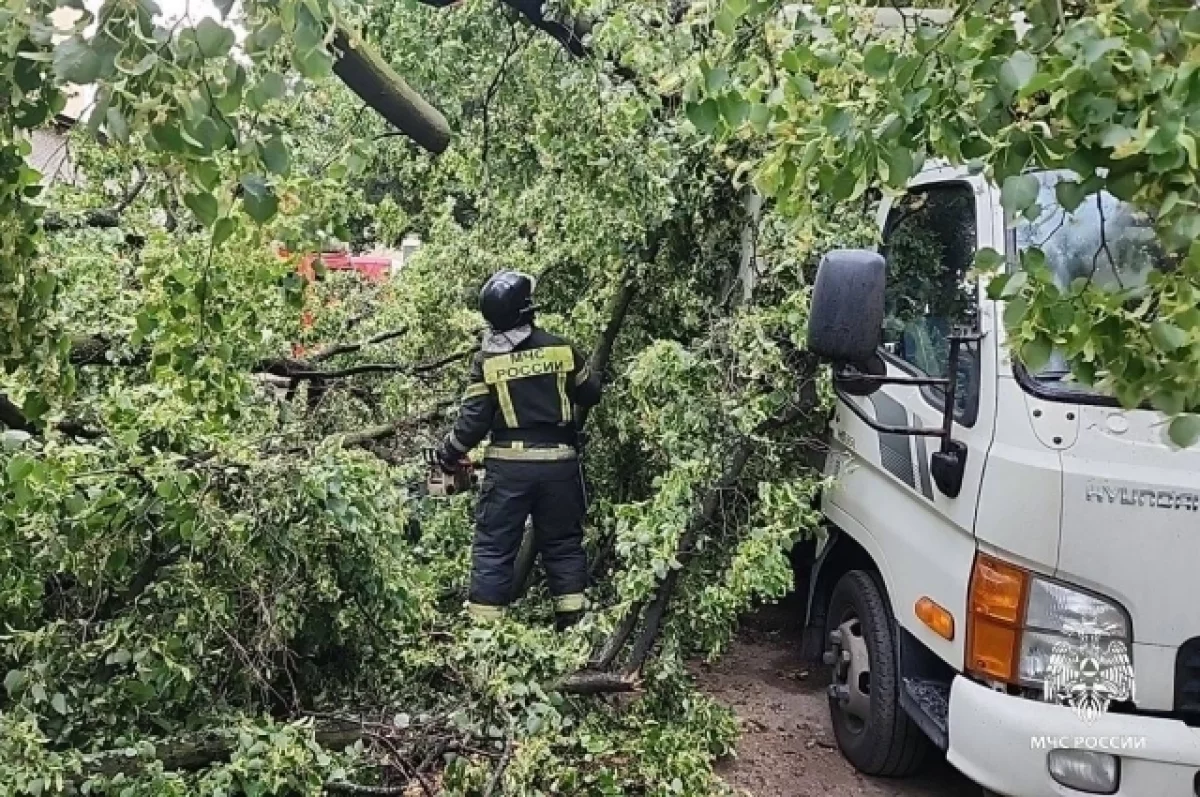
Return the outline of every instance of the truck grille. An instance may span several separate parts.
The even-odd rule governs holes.
[[[1175,709],[1191,726],[1200,723],[1200,637],[1190,640],[1180,647],[1177,657],[1176,670]]]

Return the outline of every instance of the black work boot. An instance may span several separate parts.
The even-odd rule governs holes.
[[[563,612],[557,612],[555,616],[555,627],[557,631],[562,632],[567,630],[575,625],[582,619],[584,612],[580,609],[579,611]]]

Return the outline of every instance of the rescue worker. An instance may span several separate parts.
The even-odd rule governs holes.
[[[569,342],[535,325],[534,281],[529,275],[507,270],[494,274],[480,291],[480,310],[490,328],[473,363],[472,380],[463,397],[457,422],[439,450],[439,464],[448,474],[460,467],[467,454],[491,434],[484,456],[486,473],[477,507],[468,611],[478,619],[497,619],[514,597],[514,566],[528,517],[532,517],[536,543],[555,602],[556,626],[560,631],[580,620],[588,574],[582,525],[586,509],[575,406],[595,406],[602,395],[599,375],[591,373],[586,360]]]

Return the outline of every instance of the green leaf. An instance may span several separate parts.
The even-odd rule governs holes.
[[[1118,176],[1109,176],[1106,181],[1106,188],[1114,196],[1123,201],[1132,201],[1139,187],[1139,176],[1137,172],[1130,172],[1126,174]]]
[[[54,52],[54,71],[59,78],[66,82],[83,85],[93,83],[99,75],[102,67],[102,58],[81,37],[75,36],[64,41],[57,45]]]
[[[1007,177],[1004,181],[1001,192],[1001,203],[1010,217],[1014,217],[1021,214],[1036,202],[1039,194],[1039,183],[1036,177],[1030,174],[1026,174]]]
[[[868,76],[876,80],[882,80],[890,75],[892,63],[892,55],[888,48],[880,44],[875,44],[867,49],[864,58],[864,69]]]
[[[55,693],[51,701],[51,704],[55,711],[62,715],[67,715],[67,706],[65,696],[61,693]]]
[[[1101,137],[1101,145],[1106,148],[1114,149],[1127,143],[1134,138],[1135,132],[1122,125],[1116,124],[1110,124],[1104,131]]]
[[[1000,298],[1006,300],[1020,295],[1023,290],[1028,283],[1028,273],[1025,271],[1018,271],[1007,281],[1001,290]]]
[[[751,108],[749,118],[750,123],[758,135],[764,135],[768,132],[773,115],[773,113],[769,106],[761,104],[754,104]]]
[[[888,153],[887,159],[889,168],[888,183],[896,187],[904,187],[914,175],[916,170],[912,152],[908,147],[900,145],[891,149]]]
[[[1034,339],[1025,343],[1021,348],[1021,360],[1028,370],[1035,373],[1041,370],[1049,361],[1053,348],[1052,342],[1044,335],[1039,333]]]
[[[271,173],[285,177],[290,171],[290,151],[280,136],[274,136],[261,146],[261,156],[264,164]]]
[[[1069,213],[1073,213],[1082,203],[1086,196],[1086,189],[1082,183],[1068,180],[1060,180],[1055,187],[1055,193],[1058,204]]]
[[[988,283],[987,294],[989,299],[994,300],[1000,300],[1006,287],[1012,276],[1011,274],[998,274],[991,279]]]
[[[236,0],[214,0],[214,5],[223,19],[227,18]]]
[[[282,38],[282,25],[278,19],[270,19],[252,33],[247,42],[248,49],[252,52],[263,52],[273,47]]]
[[[25,481],[34,470],[36,466],[35,460],[26,455],[20,454],[13,457],[8,463],[6,469],[6,473],[10,484],[19,484]]]
[[[829,134],[834,137],[842,137],[852,128],[853,120],[851,116],[845,109],[839,108],[830,108],[823,114],[822,123]]]
[[[323,47],[319,46],[308,50],[294,53],[293,60],[298,70],[305,78],[315,81],[325,79],[331,75],[334,61],[332,56]]]
[[[1186,410],[1186,397],[1183,391],[1177,390],[1164,390],[1156,393],[1152,396],[1151,401],[1152,406],[1158,411],[1170,416],[1178,415]]]
[[[1029,310],[1029,303],[1022,297],[1017,297],[1007,302],[1005,306],[1003,319],[1006,327],[1012,329],[1018,327],[1024,320]]]
[[[1158,320],[1151,324],[1150,333],[1155,345],[1161,350],[1167,353],[1174,352],[1189,342],[1189,335],[1186,331],[1167,321]]]
[[[730,128],[735,130],[741,127],[749,117],[750,107],[749,103],[744,100],[740,94],[732,93],[721,98],[718,104],[721,114]]]
[[[714,24],[717,29],[727,37],[732,37],[736,30],[736,26],[737,18],[726,9],[722,9],[715,17]]]
[[[207,227],[212,226],[219,214],[219,209],[217,200],[211,193],[203,192],[186,193],[183,199],[186,206],[193,211],[199,221]]]
[[[1003,267],[1005,263],[1005,259],[1003,255],[996,250],[990,247],[984,247],[977,251],[975,259],[975,267],[978,271],[986,273],[994,272]],[[993,278],[992,284],[997,281]]]
[[[271,101],[282,97],[286,92],[286,84],[283,76],[276,72],[269,72],[258,81],[251,90],[248,96],[248,100],[252,108],[262,110]]]
[[[152,51],[143,56],[138,62],[130,66],[127,66],[118,61],[116,64],[117,69],[123,73],[132,76],[139,76],[146,73],[155,66],[158,61],[158,55]]]
[[[278,201],[273,190],[261,175],[250,175],[242,178],[241,183],[243,190],[243,205],[248,215],[259,224],[267,223],[278,211]]]
[[[204,58],[214,58],[221,57],[229,53],[236,41],[235,33],[210,17],[206,17],[195,27],[195,36],[197,44]]]
[[[24,671],[15,669],[7,672],[3,684],[7,694],[11,697],[26,683],[27,679]]]
[[[1181,448],[1188,448],[1196,444],[1200,437],[1200,415],[1190,414],[1176,416],[1171,422],[1168,431],[1169,438],[1175,445]]]
[[[1000,85],[1010,94],[1015,94],[1028,85],[1037,73],[1038,62],[1035,56],[1023,50],[1018,50],[1011,55],[1002,66],[1000,72]]]
[[[212,241],[214,247],[220,246],[231,237],[235,229],[235,223],[230,217],[223,217],[217,220],[213,228]]]
[[[749,6],[749,0],[726,0],[724,6],[727,11],[731,14],[739,17],[745,13]]]
[[[707,99],[701,103],[689,105],[687,109],[687,117],[702,134],[710,134],[715,130],[720,118],[720,110],[716,100]]]
[[[187,168],[188,173],[198,186],[209,192],[214,191],[220,183],[220,169],[217,163],[211,160],[196,160],[188,163]]]
[[[849,168],[845,168],[838,173],[835,178],[832,187],[832,195],[835,200],[841,201],[850,198],[854,193],[858,179],[856,174]]]
[[[110,106],[106,114],[105,123],[105,130],[112,138],[123,144],[127,144],[129,140],[130,130],[128,123],[119,109],[114,106]]]
[[[717,94],[725,88],[729,81],[730,76],[728,70],[723,67],[717,67],[708,71],[706,78],[706,91],[710,94]]]
[[[1107,38],[1105,39],[1090,39],[1084,45],[1083,49],[1085,61],[1089,66],[1101,58],[1109,52],[1126,48],[1126,43],[1122,39],[1116,38]]]

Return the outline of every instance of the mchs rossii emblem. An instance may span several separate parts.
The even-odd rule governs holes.
[[[1044,685],[1044,698],[1048,701],[1071,706],[1085,723],[1092,724],[1107,711],[1111,703],[1133,700],[1134,694],[1134,673],[1130,655],[1125,642],[1110,638],[1107,630],[1092,620],[1077,624],[1066,632],[1076,640],[1058,642],[1053,648]]]

